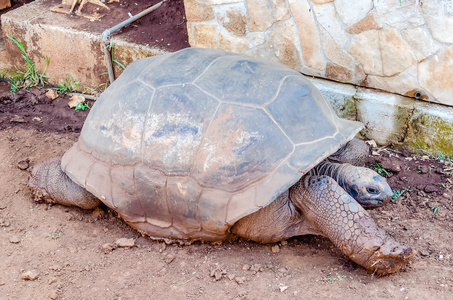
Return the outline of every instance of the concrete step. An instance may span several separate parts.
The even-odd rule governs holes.
[[[110,10],[105,10],[107,16],[95,21],[78,16],[62,14],[49,11],[52,7],[62,2],[58,0],[38,0],[1,15],[3,36],[9,35],[23,44],[28,56],[41,73],[46,67],[46,57],[50,61],[45,74],[51,76],[49,82],[56,84],[65,79],[69,81],[69,74],[79,83],[81,89],[88,88],[101,89],[109,81],[103,48],[102,32],[128,18],[128,12],[133,11],[136,15],[136,9],[133,4],[123,8],[120,3],[113,3]],[[126,66],[133,61],[145,57],[164,53],[171,51],[179,50],[160,38],[162,32],[155,30],[156,37],[149,42],[140,44],[131,39],[129,32],[133,30],[141,30],[149,35],[148,28],[140,28],[140,20],[130,25],[127,29],[111,35],[114,47],[114,59]],[[9,38],[4,38],[4,50],[0,49],[0,69],[10,73],[16,73],[15,66],[19,66],[25,63],[20,49]],[[113,63],[116,75],[120,74],[122,70],[118,64]],[[165,3],[149,15],[154,14],[160,10],[165,10]],[[180,31],[186,31],[185,22],[179,25]],[[89,3],[86,7],[93,10],[93,4]],[[181,48],[189,46],[187,42],[180,47]],[[171,24],[161,24],[160,26],[171,26]],[[146,2],[150,5],[158,1]],[[180,17],[185,21],[184,14]],[[184,32],[180,33],[184,39]]]

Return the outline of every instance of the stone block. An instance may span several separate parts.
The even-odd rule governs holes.
[[[356,116],[357,112],[355,105],[354,95],[356,94],[357,90],[354,86],[345,84],[337,83],[330,81],[317,78],[309,78],[310,80],[329,102],[332,106],[334,110],[339,117],[344,118],[351,120],[356,120]]]
[[[336,1],[334,0],[312,0],[313,3],[320,5]]]
[[[299,35],[300,46],[302,50],[302,54],[305,65],[311,68],[319,70],[324,70],[325,62],[322,51],[320,38],[313,12],[307,0],[288,0],[292,14],[296,23]]]
[[[353,5],[351,5],[351,1],[347,0],[337,0],[333,3],[335,3],[336,10],[340,17],[343,22],[348,26],[352,25],[362,19],[370,12],[373,7],[373,1],[365,0],[358,0],[354,1]]]
[[[334,64],[330,62],[326,62],[326,69],[325,76],[326,78],[340,82],[353,82],[354,80],[354,72],[342,66]]]
[[[440,48],[440,44],[432,38],[430,32],[423,25],[422,27],[412,28],[400,31],[403,37],[410,47],[417,60],[421,61],[426,58],[437,52]]]
[[[343,48],[347,45],[348,39],[343,28],[343,25],[337,16],[334,5],[329,3],[324,5],[315,5],[314,8],[316,19],[317,22],[321,25],[324,30],[328,32],[332,39],[339,45]]]
[[[396,1],[390,0],[382,0],[378,1],[375,1],[375,8],[377,12],[379,20],[388,27],[391,27],[399,29],[414,28],[423,25],[425,21],[418,2],[417,1],[407,0]],[[427,3],[433,1],[423,1],[423,7]]]
[[[350,54],[358,59],[367,74],[382,76],[392,76],[403,71],[409,67],[414,62],[410,48],[394,28],[388,28],[386,29],[365,31],[358,35],[356,37],[352,42],[349,51]]]
[[[410,98],[388,93],[380,92],[359,88],[354,97],[357,110],[357,120],[362,122],[367,127],[361,132],[366,138],[375,140],[378,144],[385,145],[393,143],[396,144],[403,142],[404,140],[415,101]]]
[[[322,38],[324,53],[327,59],[328,59],[337,65],[341,66],[346,69],[350,72],[354,73],[355,62],[353,58],[349,54],[345,52],[341,46],[337,44],[329,34],[323,34]]]
[[[214,19],[215,15],[214,14],[213,7],[201,1],[197,0],[184,0],[184,4],[185,8],[186,16],[187,21],[192,22],[202,21],[206,21]]]
[[[290,18],[290,14],[286,4],[286,0],[245,0],[246,5],[248,14],[248,28],[250,32],[263,32],[270,28],[276,22]]]
[[[215,11],[216,17],[219,22],[229,33],[242,37],[246,35],[247,27],[247,18],[246,11],[245,7],[243,3],[232,5],[228,5],[216,7]]]
[[[242,53],[250,49],[252,47],[251,46],[250,42],[246,39],[242,37],[238,37],[231,34],[221,32],[220,35],[219,48],[220,48],[227,51],[238,53]]]
[[[374,10],[369,13],[362,19],[356,23],[349,26],[346,30],[347,33],[354,34],[359,34],[365,31],[375,29],[380,29],[381,27],[379,23],[377,22],[376,18],[376,14]]]
[[[436,156],[440,153],[447,156],[453,156],[453,108],[440,105],[417,102],[415,104],[413,114],[409,121],[408,129],[404,145],[412,151],[419,151],[420,148]]]
[[[207,23],[209,24],[201,23],[192,24],[192,33],[193,39],[190,44],[194,47],[211,48],[218,48],[220,30],[218,25],[214,23]]]
[[[253,56],[260,57],[285,65],[293,69],[298,69],[302,66],[299,49],[295,46],[294,42],[297,38],[295,23],[288,21],[276,23],[267,33],[266,41],[261,45],[255,48],[252,52]]]
[[[402,95],[413,96],[411,92],[417,91],[423,94],[416,98],[427,100],[428,96],[420,90],[417,77],[417,72],[416,67],[412,66],[403,72],[394,76],[387,77],[371,75],[368,76],[366,82],[366,86],[375,88],[386,91],[398,93]]]
[[[76,81],[80,83],[79,89],[103,87],[108,81],[108,76],[104,74],[107,70],[102,47],[102,32],[110,25],[101,23],[97,31],[88,31],[84,29],[84,22],[91,22],[84,18],[76,18],[63,14],[54,13],[49,10],[53,3],[52,1],[35,1],[27,5],[18,8],[2,15],[2,30],[4,35],[9,35],[23,44],[28,56],[41,73],[46,67],[46,58],[50,60],[45,74],[52,77],[47,79],[50,83],[57,84],[64,80],[70,80],[69,75]],[[138,46],[127,42],[118,35],[112,40],[115,46],[115,59],[126,65],[134,59],[163,53],[164,51],[144,46]],[[12,66],[25,64],[21,51],[10,39],[5,39],[5,49]],[[118,69],[118,74],[122,70]]]
[[[434,38],[439,41],[445,43],[453,44],[453,3],[449,0],[432,0],[423,2],[422,11],[427,23],[430,30]]]
[[[421,62],[418,66],[419,80],[421,87],[425,88],[430,93],[438,100],[442,103],[448,105],[453,106],[453,46],[449,46],[445,51],[426,60]]]
[[[1,10],[11,7],[11,4],[10,0],[0,0],[0,10]]]

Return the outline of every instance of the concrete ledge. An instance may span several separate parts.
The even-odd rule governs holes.
[[[102,47],[102,32],[115,24],[105,24],[100,21],[95,31],[84,29],[87,22],[92,22],[87,19],[51,12],[49,7],[62,2],[55,0],[49,1],[36,1],[2,15],[2,29],[4,36],[8,35],[23,43],[29,57],[35,64],[38,70],[42,72],[46,65],[46,56],[50,61],[46,74],[52,77],[49,82],[56,84],[62,79],[69,79],[69,74],[81,84],[80,89],[98,87],[108,82],[107,70]],[[114,58],[126,66],[134,60],[144,57],[165,53],[164,50],[130,43],[122,39],[120,34],[113,37],[114,47]],[[9,60],[0,67],[10,73],[15,73],[15,66],[24,65],[21,50],[10,40],[4,37],[5,49]],[[116,65],[116,73],[120,74],[121,68]]]
[[[383,145],[391,144],[405,148],[413,152],[423,150],[435,155],[441,154],[453,157],[453,108],[437,104],[418,101],[411,98],[389,93],[338,83],[316,78],[310,78],[313,83],[330,102],[339,116],[363,122],[366,128],[360,133],[366,138],[375,140],[378,144]]]

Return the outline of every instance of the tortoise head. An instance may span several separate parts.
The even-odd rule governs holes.
[[[362,167],[354,167],[353,171],[347,172],[348,174],[342,178],[342,185],[349,195],[350,195],[366,209],[370,209],[383,206],[389,203],[392,198],[393,194],[392,190],[388,184],[386,179],[374,171],[370,169]]]

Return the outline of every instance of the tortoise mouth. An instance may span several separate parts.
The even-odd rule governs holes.
[[[390,199],[368,199],[364,200],[357,200],[361,205],[363,208],[368,209],[373,209],[378,208],[384,206],[389,203]]]

